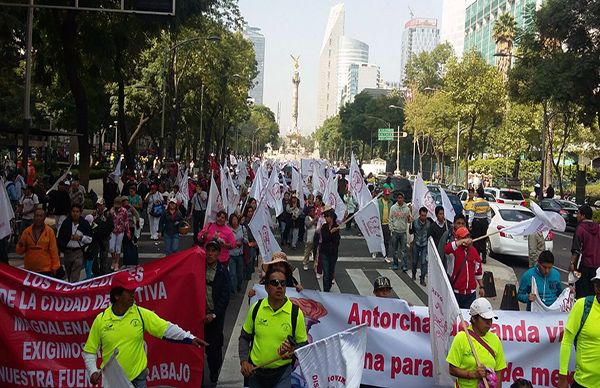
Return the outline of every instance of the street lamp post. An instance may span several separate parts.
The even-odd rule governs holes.
[[[394,172],[395,175],[400,175],[401,172],[400,169],[399,155],[400,151],[400,137],[401,133],[400,131],[400,127],[398,124],[397,140],[397,144],[396,165],[396,169]],[[390,105],[389,108],[392,109],[401,109],[403,108],[395,105]]]
[[[167,69],[168,56],[171,52],[175,52],[179,47],[183,45],[194,41],[205,40],[216,42],[222,39],[218,36],[214,36],[200,36],[187,39],[176,43],[165,51],[165,54],[163,64],[163,74],[162,97],[161,129],[161,136],[160,153],[162,157],[166,153],[165,148],[164,136],[165,122],[166,98]],[[171,134],[169,137],[173,136],[173,128],[171,128]]]

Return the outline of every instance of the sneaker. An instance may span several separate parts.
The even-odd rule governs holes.
[[[413,273],[412,277],[413,278],[411,279],[416,281],[416,275],[417,274]]]
[[[426,287],[426,283],[424,279],[421,279],[420,281],[420,285],[424,287]]]
[[[336,283],[334,278],[333,280],[332,278],[332,284],[335,284]]]
[[[390,263],[393,261],[386,256],[384,258],[385,262],[389,264]]]
[[[372,259],[376,259],[377,255],[378,254],[374,253],[371,255]]]
[[[321,279],[322,275],[317,273],[316,276],[317,279]]]
[[[304,271],[307,271],[308,270],[308,266],[306,265],[304,265],[303,268]]]
[[[399,266],[395,264],[393,265],[392,266],[392,270],[398,270],[399,268]]]

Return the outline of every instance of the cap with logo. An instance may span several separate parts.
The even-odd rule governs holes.
[[[374,285],[374,290],[384,289],[389,288],[387,289],[392,289],[390,279],[384,276],[380,276],[375,280]]]
[[[498,319],[497,315],[494,311],[492,307],[490,302],[485,298],[478,298],[471,304],[470,309],[470,316],[474,316],[478,315],[485,319]]]

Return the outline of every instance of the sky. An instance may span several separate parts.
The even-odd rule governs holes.
[[[288,133],[291,123],[291,105],[293,64],[290,55],[300,55],[299,126],[302,133],[306,136],[316,130],[319,54],[329,14],[330,8],[341,1],[330,0],[239,0],[239,7],[246,22],[251,26],[261,28],[265,39],[265,65],[263,102],[277,115],[277,104],[281,103],[280,129],[283,136]],[[345,0],[345,35],[369,44],[369,62],[379,65],[381,69],[381,75],[384,81],[398,81],[400,75],[401,37],[405,22],[410,19],[409,6],[417,17],[438,18],[438,28],[441,24],[442,0]]]

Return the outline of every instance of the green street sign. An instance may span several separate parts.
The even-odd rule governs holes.
[[[394,128],[379,128],[378,131],[378,140],[383,141],[389,141],[394,140],[394,136],[396,131]]]

